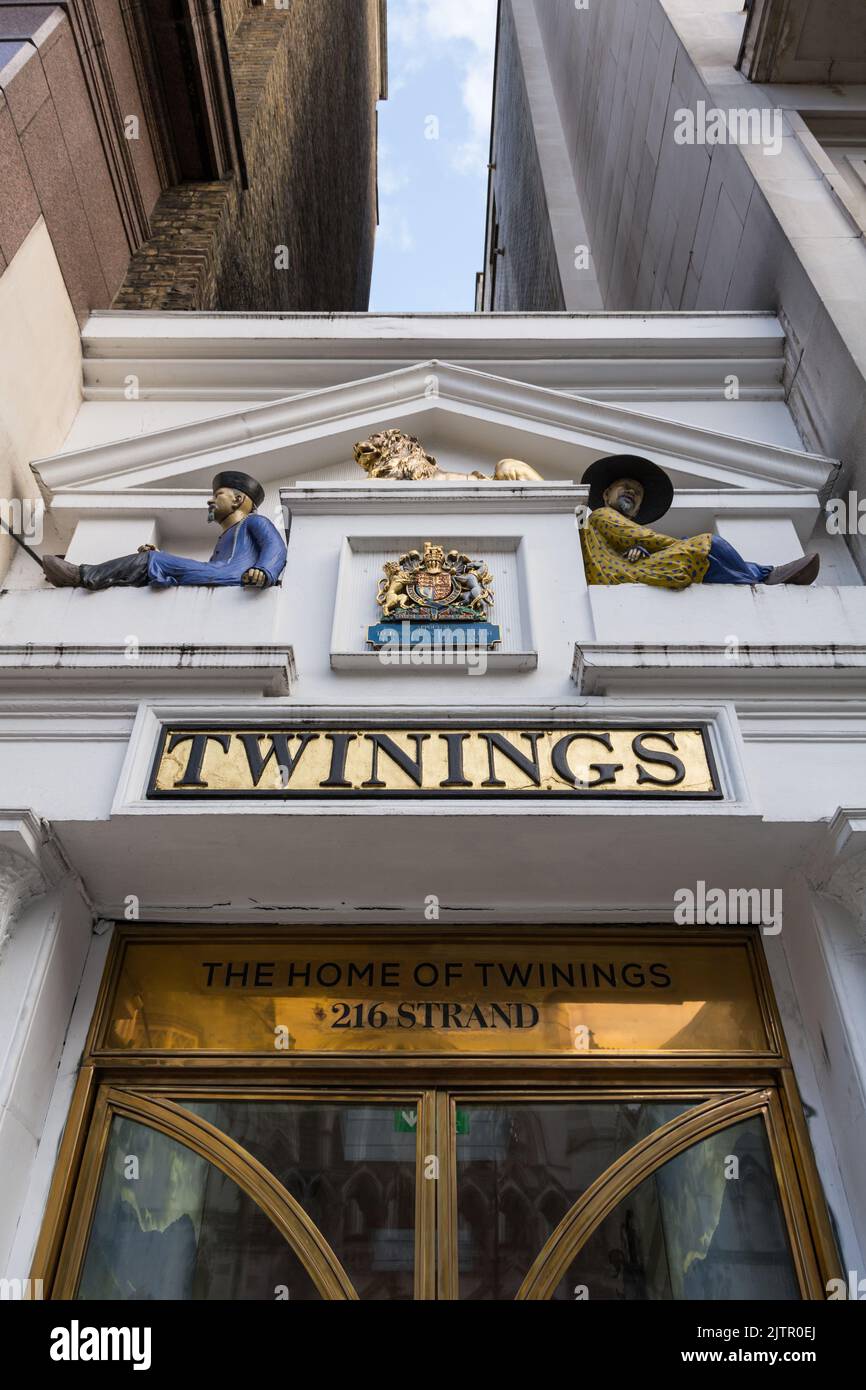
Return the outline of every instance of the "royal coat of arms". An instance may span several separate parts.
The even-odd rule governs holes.
[[[494,600],[493,577],[485,561],[475,560],[455,549],[446,552],[443,546],[426,541],[423,554],[417,550],[408,551],[395,561],[386,561],[377,592],[377,602],[381,612],[382,622],[369,630],[369,640],[376,646],[382,641],[385,629],[393,630],[398,623],[429,625],[461,625],[466,636],[473,635],[481,645],[491,645],[500,640],[499,630],[486,621]]]

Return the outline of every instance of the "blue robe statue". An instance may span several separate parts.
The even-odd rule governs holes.
[[[267,587],[277,583],[286,565],[287,555],[286,546],[276,527],[265,517],[253,512],[221,533],[209,561],[198,561],[159,550],[143,552],[93,565],[82,564],[78,568],[77,582],[84,588],[94,590],[120,586],[241,586],[244,573],[252,569],[259,569],[267,576]]]
[[[287,556],[286,546],[272,522],[257,513],[252,513],[220,535],[209,561],[198,561],[157,550],[146,554],[148,582],[156,586],[191,585],[224,586],[241,584],[242,577],[249,569],[261,569],[267,576],[269,586],[278,581],[285,567]]]

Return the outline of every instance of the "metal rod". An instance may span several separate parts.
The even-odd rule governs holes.
[[[42,561],[39,555],[28,545],[6,524],[4,520],[0,516],[0,528],[15,541],[17,545],[27,553],[39,566],[42,570]]]

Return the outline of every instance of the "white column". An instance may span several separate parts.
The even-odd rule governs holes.
[[[866,1259],[866,1079],[866,810],[841,807],[830,824],[825,845],[806,874],[812,891],[813,937],[809,942],[785,943],[796,980],[801,1009],[807,1019],[823,1101],[829,1118],[845,1190],[862,1251],[861,1260]],[[858,1277],[866,1277],[866,1268],[860,1264]]]
[[[30,1270],[9,1268],[8,1261],[23,1207],[92,930],[92,914],[81,884],[56,845],[49,828],[29,811],[0,812],[0,1090],[0,1276],[25,1280]]]

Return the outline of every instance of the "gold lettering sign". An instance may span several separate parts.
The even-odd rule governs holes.
[[[244,797],[248,798],[457,796],[670,797],[708,798],[721,796],[706,730],[702,727],[625,727],[569,724],[555,727],[455,728],[442,725],[423,728],[393,727],[382,729],[269,726],[265,728],[166,726],[162,728],[148,795],[152,798]]]
[[[463,932],[447,940],[420,930],[363,937],[351,932],[301,936],[285,931],[212,933],[180,928],[143,939],[134,928],[121,933],[112,983],[96,1049],[125,1052],[251,1054],[278,1057],[297,1054],[354,1053],[590,1056],[606,1053],[767,1053],[775,1050],[759,1000],[752,941],[747,934],[591,930]]]

